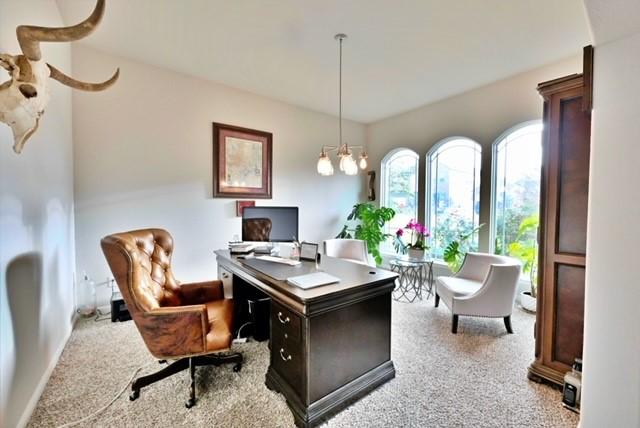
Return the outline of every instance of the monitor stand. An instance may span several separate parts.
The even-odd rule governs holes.
[[[256,243],[254,249],[254,254],[267,255],[271,255],[275,252],[277,251],[277,250],[271,242],[266,242],[262,243]]]

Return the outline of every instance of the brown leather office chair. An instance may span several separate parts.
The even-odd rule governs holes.
[[[138,398],[141,388],[188,368],[190,373],[190,396],[186,403],[187,409],[195,405],[195,367],[203,365],[219,365],[225,363],[234,363],[234,371],[240,371],[242,364],[242,355],[238,353],[219,355],[212,354],[229,349],[232,341],[233,300],[224,298],[222,283],[218,280],[181,285],[173,276],[170,262],[173,249],[173,239],[167,231],[160,229],[144,229],[109,235],[101,240],[102,249],[134,322],[151,354],[163,363],[170,359],[176,361],[156,373],[138,378],[132,384],[131,400]]]
[[[242,235],[244,241],[269,241],[272,227],[272,221],[268,218],[253,218],[251,219],[243,219],[242,224]]]

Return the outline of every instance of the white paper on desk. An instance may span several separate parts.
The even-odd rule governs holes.
[[[313,273],[291,277],[287,278],[287,282],[292,284],[298,287],[303,289],[307,289],[320,286],[339,282],[340,279],[324,272],[319,271]]]

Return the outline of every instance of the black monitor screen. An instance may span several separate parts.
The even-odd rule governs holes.
[[[292,242],[294,239],[298,239],[298,207],[245,207],[243,211],[242,224],[242,241],[248,241]]]

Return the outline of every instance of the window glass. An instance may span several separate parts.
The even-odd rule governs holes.
[[[518,127],[496,141],[493,148],[493,172],[492,241],[493,249],[496,254],[505,254],[520,258],[524,265],[524,273],[529,272],[536,259],[536,247],[539,210],[542,145],[542,123],[535,123]]]
[[[435,146],[427,157],[427,207],[428,225],[431,231],[431,255],[437,259],[442,259],[445,248],[452,240],[456,240],[460,235],[470,234],[479,225],[479,208],[481,149],[479,144],[467,138],[451,138]],[[467,245],[471,251],[477,251],[478,241],[477,230],[470,238]]]
[[[392,221],[386,224],[386,233],[394,234],[397,229],[405,226],[412,219],[417,219],[418,213],[418,171],[419,155],[410,149],[398,149],[389,153],[383,160],[381,165],[382,177],[381,202],[383,206],[394,209],[396,214]],[[389,253],[394,252],[391,238],[381,246],[382,250]]]

